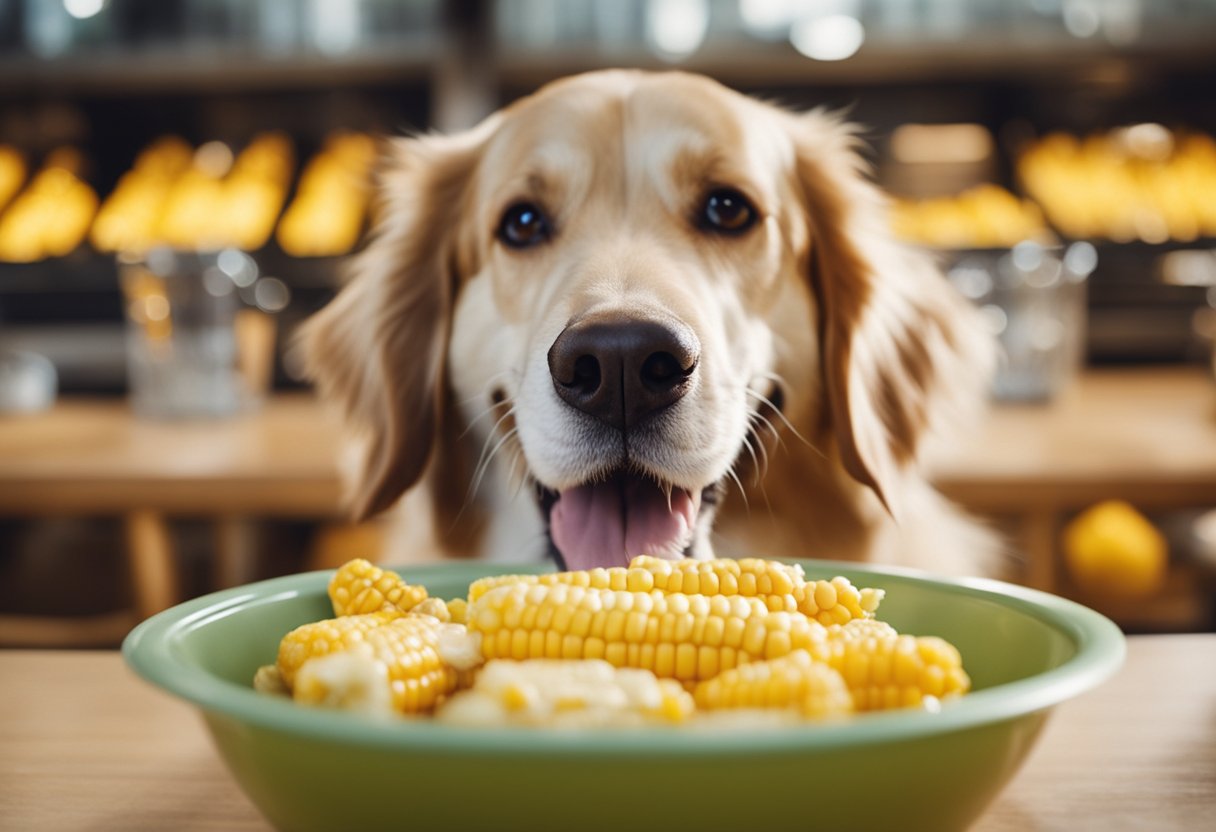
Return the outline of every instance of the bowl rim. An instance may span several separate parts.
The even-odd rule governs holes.
[[[185,661],[174,648],[181,635],[243,608],[322,592],[335,570],[300,573],[215,592],[172,607],[142,622],[125,639],[121,649],[126,662],[140,678],[204,710],[299,737],[386,750],[474,755],[616,756],[637,754],[682,756],[732,752],[773,753],[835,749],[917,739],[1020,718],[1052,707],[1099,685],[1120,669],[1126,650],[1124,635],[1110,619],[1078,603],[1045,592],[991,579],[941,577],[913,569],[836,561],[781,559],[820,572],[866,574],[937,587],[998,603],[1044,622],[1073,642],[1077,653],[1056,668],[1030,677],[973,692],[943,706],[940,712],[892,711],[834,724],[784,725],[779,729],[690,730],[686,728],[590,729],[540,730],[526,727],[470,728],[419,720],[383,721],[349,713],[306,708],[218,678]],[[471,562],[395,568],[404,578],[425,585],[428,580],[469,580],[508,569],[511,574],[550,572],[552,567]]]

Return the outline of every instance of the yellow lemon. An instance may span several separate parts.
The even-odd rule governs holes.
[[[1127,596],[1148,595],[1160,590],[1165,578],[1168,554],[1165,538],[1147,519],[1128,503],[1120,501],[1107,501],[1093,506],[1076,517],[1064,530],[1063,538],[1065,561],[1071,575],[1079,587],[1092,592]]]

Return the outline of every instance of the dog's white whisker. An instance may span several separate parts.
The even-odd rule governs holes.
[[[789,449],[785,442],[783,437],[771,420],[758,411],[752,414],[756,421],[766,428],[773,439],[782,450],[788,453]],[[813,447],[808,442],[808,447]],[[762,442],[762,448],[765,444]]]
[[[767,397],[757,391],[753,390],[749,387],[744,387],[745,392],[769,407],[776,415],[790,432],[809,447],[814,447],[812,443],[798,431],[779,408]]]
[[[512,502],[517,499],[527,483],[528,475],[526,464],[524,460],[522,449],[516,444],[513,450],[509,472],[509,476],[514,482],[514,486],[510,498]],[[517,467],[523,463],[521,472],[517,474]]]
[[[487,462],[487,453],[490,453],[490,444],[494,438],[494,431],[492,427],[485,440],[481,449],[475,469],[475,474],[481,472],[483,467]],[[476,482],[471,481],[468,491],[468,497],[473,496],[476,492],[479,479],[475,476]]]
[[[516,408],[513,404],[499,419],[495,421],[490,430],[491,435],[508,419],[516,415]]]
[[[483,418],[494,413],[494,411],[498,409],[498,405],[492,405],[483,410],[471,419],[463,431],[459,434],[458,439],[464,439]]]
[[[755,479],[754,486],[758,487],[768,513],[770,517],[774,517],[771,501],[767,492],[766,481],[763,475],[758,474]],[[750,434],[755,436],[762,456],[764,473],[767,474],[767,470],[769,465],[769,458],[766,446],[762,438],[756,433]],[[750,517],[750,506],[748,506],[748,513]]]
[[[745,488],[732,467],[727,470],[727,475],[735,484],[738,489],[744,503],[745,510],[750,516],[750,503]]]
[[[778,373],[771,371],[763,371],[763,370],[756,373],[757,376],[765,380],[771,381],[778,385],[786,385],[786,381],[784,377]]]
[[[491,375],[481,392],[458,402],[458,407],[463,408],[488,398],[492,398],[492,388],[494,383],[505,376],[520,376],[521,374],[514,368],[507,368]],[[475,425],[488,415],[492,414],[504,403],[501,401],[491,401],[491,403],[470,420],[468,425],[458,438],[463,439]],[[512,401],[508,413],[513,413],[516,404]]]
[[[486,475],[489,471],[489,466],[498,452],[511,437],[508,433],[497,443],[485,461],[475,472],[472,483],[470,487],[470,499],[477,494]]]
[[[493,424],[488,432],[479,458],[478,467],[480,467],[485,456],[486,449],[494,438],[496,431],[501,427],[504,422],[515,414],[515,407],[513,406]]]
[[[766,475],[771,465],[771,460],[768,445],[761,434],[758,431],[755,435],[757,443],[762,459],[763,468]],[[776,437],[780,442],[780,436]],[[770,430],[771,433],[771,425]]]
[[[501,424],[507,419],[516,414],[516,405],[512,404],[505,413],[500,416],[489,429],[489,434],[491,437]],[[493,405],[470,422],[470,423],[460,435],[459,438],[463,439],[473,428],[477,422],[486,415],[491,413],[500,406],[498,405]]]
[[[744,440],[753,461],[754,469],[754,478],[753,485],[758,486],[762,483],[769,470],[769,458],[762,439],[751,430]],[[756,449],[759,444],[760,453],[758,455]]]
[[[777,414],[785,425],[788,426],[798,439],[802,441],[806,446],[822,458],[826,460],[827,456],[821,449],[794,429],[783,414],[779,411],[774,409]],[[775,425],[763,414],[757,411],[756,416],[765,423],[782,448],[788,452],[788,447],[785,443],[781,433],[777,430]]]
[[[486,441],[473,476],[462,503],[453,521],[453,525],[459,522],[465,512],[472,504],[487,471],[489,464],[505,442],[512,438],[515,431],[507,431],[487,457],[486,449],[493,435],[492,431]],[[522,449],[517,449],[517,455],[522,456]],[[514,462],[513,462],[510,476],[514,474]]]
[[[472,484],[470,488],[471,494],[475,495],[478,491],[491,462],[507,441],[508,441],[517,434],[517,428],[513,428],[503,435],[484,459],[480,461],[475,471]]]
[[[760,464],[750,438],[754,431],[754,427],[749,418],[749,428],[743,437],[743,446],[747,451],[751,458],[753,470],[753,485],[758,484],[761,476]]]

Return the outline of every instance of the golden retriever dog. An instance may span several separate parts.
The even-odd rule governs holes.
[[[395,140],[381,174],[378,224],[347,285],[303,330],[304,357],[324,396],[340,403],[359,450],[349,490],[355,515],[365,518],[399,503],[398,533],[385,559],[398,563],[450,555],[525,562],[551,555],[567,569],[626,564],[631,557],[797,556],[904,564],[947,573],[987,573],[997,550],[994,537],[946,502],[918,472],[926,447],[952,414],[983,401],[994,350],[975,313],[925,257],[891,239],[879,190],[867,180],[854,128],[822,110],[798,115],[743,96],[703,77],[676,72],[602,71],[554,82],[460,134]]]

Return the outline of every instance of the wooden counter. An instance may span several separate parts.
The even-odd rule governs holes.
[[[69,832],[85,829],[148,832],[203,830],[266,832],[270,829],[225,771],[191,707],[150,687],[124,668],[117,653],[0,651],[0,775],[0,829]],[[1132,637],[1126,666],[1107,684],[1058,709],[1020,772],[972,832],[1152,830],[1156,832],[1208,829],[1216,812],[1216,727],[1211,708],[1216,699],[1216,635]]]
[[[974,509],[1008,510],[1080,508],[1102,499],[1123,498],[1145,508],[1216,504],[1216,384],[1200,368],[1156,368],[1152,369],[1091,371],[1049,404],[1002,404],[993,407],[977,432],[956,450],[933,465],[934,478],[945,493]]]
[[[1201,573],[1192,566],[1175,567],[1157,597],[1127,601],[1083,595],[1063,576],[1057,547],[1061,528],[1071,514],[1103,500],[1124,499],[1143,511],[1216,508],[1216,385],[1201,368],[1147,369],[1094,371],[1085,375],[1050,404],[994,406],[977,434],[933,467],[934,478],[943,492],[978,516],[1001,516],[1013,522],[1015,551],[1022,563],[1018,581],[1047,591],[1068,593],[1131,627],[1153,629],[1191,629],[1211,616],[1211,597]]]
[[[309,395],[273,397],[258,411],[223,420],[181,421],[137,420],[123,400],[66,399],[44,414],[0,417],[0,514],[46,516],[81,515],[115,515],[124,519],[134,610],[75,618],[0,615],[0,645],[114,645],[136,622],[181,600],[180,582],[168,520],[174,516],[211,518],[215,529],[215,583],[224,587],[249,581],[255,546],[254,517],[295,516],[331,520],[343,517],[337,468],[339,423]]]
[[[199,421],[144,421],[135,418],[123,400],[67,399],[45,414],[0,418],[0,513],[42,515],[123,513],[135,509],[203,516],[230,513],[335,517],[340,513],[337,469],[338,421],[307,394],[273,397],[258,411],[223,420]]]

